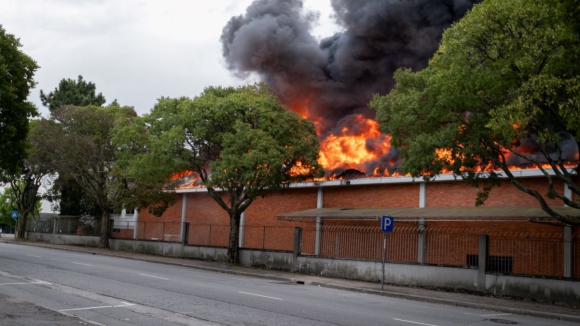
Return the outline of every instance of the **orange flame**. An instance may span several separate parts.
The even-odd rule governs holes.
[[[354,169],[363,172],[367,170],[367,165],[371,163],[380,161],[381,155],[388,153],[391,146],[390,141],[391,137],[382,133],[379,129],[379,122],[365,117],[361,115],[358,115],[351,121],[350,126],[343,126],[340,131],[340,134],[331,134],[321,141],[320,146],[321,146],[319,163],[323,166],[326,171],[333,171],[339,169]],[[388,176],[388,171],[375,166],[370,170],[374,176]]]

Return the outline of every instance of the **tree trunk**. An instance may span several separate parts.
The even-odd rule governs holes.
[[[233,211],[230,214],[230,231],[228,247],[227,256],[227,263],[238,264],[239,262],[239,229],[241,217],[241,213]]]
[[[16,238],[19,239],[25,239],[27,223],[27,213],[23,213],[18,219],[18,231],[16,235]]]
[[[102,248],[108,249],[109,247],[109,221],[110,215],[108,210],[104,209],[102,215],[101,227],[101,231],[100,242],[99,247]]]

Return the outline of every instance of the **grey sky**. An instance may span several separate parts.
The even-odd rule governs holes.
[[[235,86],[253,82],[253,79],[241,80],[234,76],[224,66],[219,39],[223,27],[232,16],[243,14],[252,0],[121,0],[0,0],[0,23],[6,31],[19,37],[23,46],[22,50],[38,62],[41,68],[37,71],[35,79],[38,83],[30,98],[45,117],[49,111],[40,104],[39,90],[52,91],[63,77],[75,79],[80,75],[97,84],[97,90],[105,95],[108,103],[116,99],[123,105],[133,105],[139,114],[147,113],[159,97],[195,96],[209,85]],[[339,30],[331,18],[330,0],[305,0],[305,7],[320,12],[319,24],[314,27],[313,35],[319,38],[328,36]]]

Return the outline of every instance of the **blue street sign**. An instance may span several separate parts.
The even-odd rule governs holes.
[[[394,220],[394,218],[390,216],[382,216],[381,221],[381,231],[384,232],[393,232]]]
[[[15,219],[18,217],[18,211],[14,210],[13,212],[12,210],[11,216],[14,220]]]

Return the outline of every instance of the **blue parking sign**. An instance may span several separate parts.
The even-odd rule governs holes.
[[[384,232],[393,232],[394,220],[394,218],[390,216],[382,216],[381,221],[381,231]]]
[[[14,220],[15,219],[18,217],[18,211],[14,210],[13,212],[12,210],[11,216]]]

